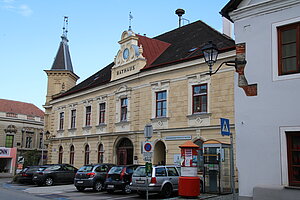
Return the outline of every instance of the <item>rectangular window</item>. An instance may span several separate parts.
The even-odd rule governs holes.
[[[14,135],[6,135],[5,147],[8,148],[13,148],[14,139]]]
[[[165,91],[160,91],[162,92],[157,92],[156,95],[156,117],[166,117],[167,107],[167,92]]]
[[[299,23],[289,24],[291,25],[282,26],[277,28],[278,38],[278,51],[279,75],[284,75],[291,74],[300,73],[300,23],[298,22]]]
[[[92,125],[91,124],[91,106],[87,106],[86,109],[86,121],[85,125],[88,126]]]
[[[42,149],[43,145],[43,134],[41,132],[39,140],[39,148]]]
[[[99,124],[104,124],[105,122],[105,103],[101,103],[100,105],[99,103]]]
[[[203,84],[199,85],[193,86],[193,114],[196,113],[207,112],[207,84]]]
[[[294,186],[300,186],[300,132],[287,132],[287,143],[288,163],[288,169],[289,185]]]
[[[122,100],[121,98],[121,121],[127,121],[127,114],[128,100],[127,98],[123,98]]]
[[[76,128],[76,110],[71,110],[71,127],[69,128],[73,129]]]
[[[59,130],[63,130],[64,128],[64,112],[61,112],[59,118],[60,118],[59,121]]]
[[[27,148],[31,148],[32,141],[32,137],[26,137],[26,143],[25,147]]]

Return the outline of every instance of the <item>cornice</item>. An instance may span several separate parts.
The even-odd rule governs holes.
[[[258,3],[239,8],[229,13],[231,19],[235,22],[239,20],[253,16],[257,16],[262,15],[273,13],[285,9],[292,7],[298,4],[300,5],[300,1],[298,0],[269,0],[267,1]]]
[[[0,121],[4,121],[11,122],[19,123],[30,124],[35,125],[44,126],[44,122],[40,122],[36,121],[28,120],[16,118],[10,118],[4,117],[0,117]]]
[[[137,131],[119,132],[114,132],[97,134],[85,135],[76,136],[64,137],[51,138],[51,141],[65,140],[76,139],[89,138],[93,138],[101,136],[114,136],[129,135],[140,134],[144,134],[144,133],[143,129],[142,131]],[[220,125],[210,125],[212,126],[208,126],[190,127],[175,128],[163,129],[157,129],[153,130],[154,133],[163,132],[182,132],[187,131],[206,130],[211,130],[220,129]],[[233,130],[235,129],[235,124],[230,124],[230,129]]]
[[[161,73],[168,72],[175,70],[182,69],[190,67],[202,65],[206,67],[208,67],[207,66],[203,58],[202,58],[190,61],[169,66],[155,69],[151,70],[144,71],[141,73],[134,74],[130,76],[115,80],[104,85],[89,89],[73,94],[57,99],[51,101],[50,104],[51,105],[68,100],[82,96],[101,90],[118,85],[125,84],[130,81],[132,81],[150,76],[157,75],[157,74],[161,75]],[[235,50],[225,52],[219,55],[219,60],[217,61],[222,62],[223,58],[224,60],[235,56]],[[222,70],[219,71],[222,72]]]

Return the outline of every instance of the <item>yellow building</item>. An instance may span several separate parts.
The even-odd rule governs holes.
[[[150,140],[153,146],[153,154],[152,163],[157,164],[161,163],[172,164],[180,162],[180,145],[190,139],[201,147],[202,143],[210,139],[215,139],[222,142],[229,142],[229,137],[221,137],[220,132],[220,117],[227,118],[234,122],[234,68],[226,66],[222,68],[213,76],[207,75],[208,69],[200,49],[209,41],[215,42],[220,52],[216,67],[221,63],[235,58],[235,45],[234,40],[220,33],[201,21],[197,21],[170,31],[153,38],[135,34],[132,30],[124,31],[119,42],[120,48],[115,57],[113,62],[80,83],[76,85],[76,81],[79,77],[74,73],[68,48],[68,41],[65,35],[62,36],[62,41],[55,60],[51,69],[46,71],[48,78],[48,89],[45,107],[45,129],[50,132],[52,137],[49,147],[48,163],[69,163],[79,167],[87,163],[144,164],[142,144],[145,140],[144,135],[144,126],[150,124],[154,127],[153,136]],[[231,128],[234,133],[234,123]]]

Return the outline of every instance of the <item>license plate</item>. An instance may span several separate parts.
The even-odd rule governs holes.
[[[84,182],[82,181],[77,181],[78,184],[82,184]]]
[[[107,188],[111,188],[110,189],[115,187],[113,186],[115,185],[107,185]]]
[[[136,183],[139,184],[144,184],[145,182],[145,180],[136,180]]]

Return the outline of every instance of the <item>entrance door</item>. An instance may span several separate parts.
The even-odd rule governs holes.
[[[131,141],[127,138],[124,138],[120,140],[116,148],[117,158],[117,164],[122,165],[126,165],[133,164],[133,145]]]
[[[165,145],[162,141],[158,141],[155,145],[154,150],[154,154],[153,163],[156,165],[165,165],[166,163],[166,149]]]
[[[117,153],[117,157],[118,163],[116,164],[121,165],[126,165],[127,161],[127,153],[126,149],[119,149]]]

